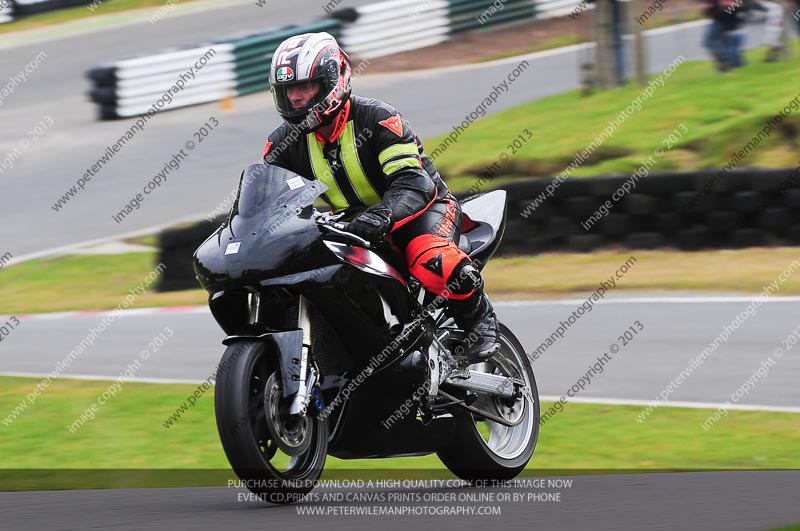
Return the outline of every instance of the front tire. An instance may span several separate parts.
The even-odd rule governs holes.
[[[328,426],[326,421],[307,416],[299,418],[282,414],[288,405],[282,397],[280,369],[270,346],[262,342],[249,341],[232,344],[226,349],[219,366],[215,390],[215,408],[217,428],[224,451],[233,469],[248,489],[271,503],[284,504],[297,502],[313,489],[322,474],[326,458]]]
[[[471,481],[486,480],[507,480],[516,477],[526,466],[533,454],[538,440],[540,407],[537,388],[531,364],[521,344],[505,325],[499,324],[498,332],[501,349],[489,361],[478,365],[486,371],[515,377],[524,381],[528,391],[512,405],[496,397],[482,396],[472,405],[480,409],[491,412],[511,421],[521,420],[517,426],[509,427],[484,419],[473,413],[456,407],[451,410],[455,420],[455,435],[453,444],[438,452],[439,458],[451,472],[460,478]]]

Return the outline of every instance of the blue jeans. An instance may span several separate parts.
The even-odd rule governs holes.
[[[723,36],[723,53],[724,61],[729,68],[736,68],[744,66],[744,60],[741,51],[744,41],[744,35],[740,32],[725,32]]]
[[[724,24],[720,21],[712,19],[712,23],[708,26],[703,40],[703,44],[712,54],[718,63],[721,70],[727,70],[744,66],[744,62],[741,51],[744,41],[744,36],[741,32],[735,31],[725,31]]]
[[[719,61],[723,58],[723,28],[722,23],[718,20],[712,20],[710,25],[708,25],[703,39],[703,46],[708,49],[715,58]]]

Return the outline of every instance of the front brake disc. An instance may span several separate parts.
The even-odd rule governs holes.
[[[264,411],[268,429],[273,440],[282,451],[289,455],[294,457],[304,454],[311,447],[312,431],[312,419],[306,415],[288,415],[288,400],[283,399],[277,370],[270,375],[265,387]]]

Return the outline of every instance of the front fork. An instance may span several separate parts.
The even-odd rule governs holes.
[[[309,362],[309,355],[311,343],[311,333],[310,310],[308,300],[300,294],[298,308],[298,327],[302,332],[302,340],[299,357],[291,356],[291,363],[293,367],[291,371],[292,377],[298,384],[297,390],[291,398],[291,402],[288,409],[289,415],[306,415],[311,391],[317,381],[317,372]],[[260,322],[261,316],[260,293],[254,292],[249,294],[249,324],[256,324]]]
[[[305,415],[309,401],[310,391],[314,384],[315,376],[309,368],[309,353],[311,342],[311,327],[308,302],[304,296],[300,295],[298,309],[298,326],[303,332],[302,348],[299,362],[300,366],[299,377],[300,378],[298,392],[294,397],[289,408],[289,415]]]

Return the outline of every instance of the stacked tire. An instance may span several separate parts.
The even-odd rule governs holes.
[[[549,178],[519,181],[503,186],[510,199],[506,233],[501,252],[507,254],[527,254],[548,251],[590,252],[602,247],[617,246],[632,249],[649,249],[669,247],[687,250],[710,248],[739,248],[777,244],[794,245],[800,242],[800,169],[781,170],[737,169],[719,178],[717,170],[677,174],[653,174],[636,180],[627,195],[619,192],[624,182],[631,182],[631,176],[610,176],[581,179],[567,179],[558,186],[551,197],[540,196],[553,181]],[[538,197],[538,207],[531,209],[532,202]]]

